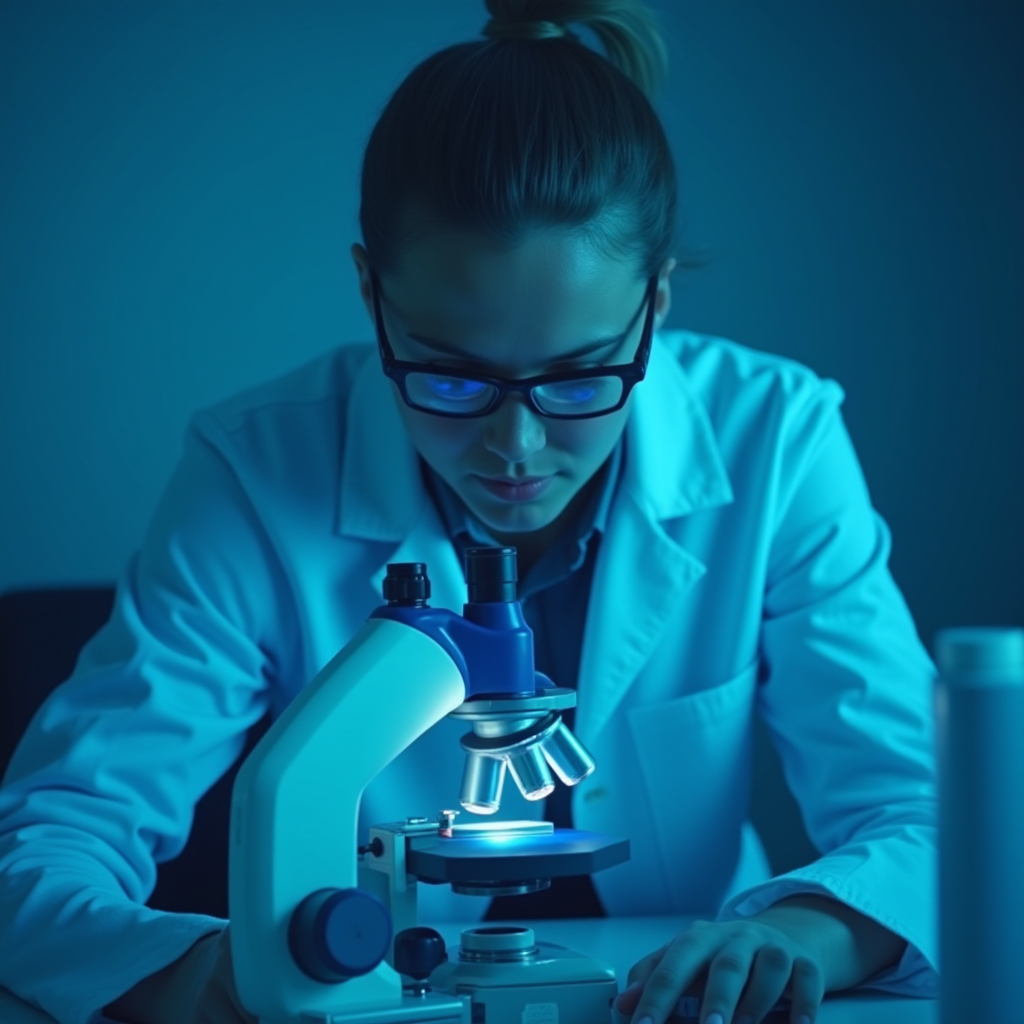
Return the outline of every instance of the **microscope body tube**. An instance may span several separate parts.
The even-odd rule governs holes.
[[[935,694],[939,781],[939,877],[940,1019],[942,1024],[1021,1020],[1020,968],[1024,960],[1024,667],[1024,629],[986,628],[945,629],[936,637],[936,660],[939,671]]]
[[[286,709],[242,765],[234,785],[231,817],[229,895],[233,963],[241,1004],[264,1024],[290,1024],[304,1013],[338,1013],[359,1008],[397,1006],[401,1000],[401,978],[386,962],[343,983],[329,984],[311,979],[297,966],[289,950],[288,926],[295,907],[309,894],[325,888],[348,889],[358,885],[357,827],[360,798],[370,781],[428,729],[465,701],[466,687],[462,673],[446,648],[417,628],[392,619],[376,618],[369,620]]]

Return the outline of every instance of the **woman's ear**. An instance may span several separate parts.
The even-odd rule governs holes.
[[[658,272],[658,281],[655,299],[655,317],[654,326],[655,330],[660,329],[671,308],[671,285],[668,278],[677,265],[677,261],[672,258],[668,258]]]
[[[374,318],[371,284],[371,275],[368,254],[364,247],[358,242],[352,245],[350,251],[357,271],[359,286],[359,291],[371,322],[373,324]]]

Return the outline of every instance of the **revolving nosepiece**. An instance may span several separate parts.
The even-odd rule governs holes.
[[[595,761],[580,741],[576,738],[557,712],[550,712],[534,719],[510,718],[512,712],[506,711],[491,719],[485,714],[474,713],[474,731],[462,737],[460,743],[467,756],[464,769],[460,802],[465,809],[478,814],[494,814],[499,808],[506,767],[525,799],[532,801],[541,800],[553,792],[555,785],[552,769],[565,785],[574,786],[589,776],[596,768]]]

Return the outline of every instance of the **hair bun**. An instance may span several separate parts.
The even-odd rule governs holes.
[[[565,26],[555,22],[546,20],[534,21],[507,21],[495,18],[491,18],[483,29],[483,35],[493,39],[540,40],[567,37],[576,38]]]
[[[493,40],[539,40],[563,38],[586,45],[581,37],[566,26],[578,26],[594,36],[605,57],[629,78],[649,97],[664,76],[667,60],[665,46],[656,18],[642,0],[483,0],[491,17],[482,33]]]

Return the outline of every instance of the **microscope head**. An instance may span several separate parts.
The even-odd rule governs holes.
[[[567,785],[575,785],[594,771],[595,762],[562,720],[560,712],[576,704],[575,690],[556,687],[548,678],[534,671],[524,677],[521,693],[480,694],[470,698],[448,716],[467,721],[473,730],[460,740],[466,756],[459,803],[475,814],[492,814],[499,810],[506,770],[527,800],[541,800],[555,789],[555,775]],[[477,547],[466,550],[465,563],[468,598],[463,615],[470,619],[479,614],[480,606],[495,605],[513,606],[520,619],[522,614],[516,595],[517,573],[516,549],[511,547]],[[533,670],[532,633],[523,620],[521,628],[529,631],[530,666]]]
[[[480,815],[498,812],[506,773],[510,774],[524,797],[529,800],[545,799],[555,788],[555,776],[567,785],[576,785],[595,770],[595,761],[562,720],[561,713],[577,703],[574,689],[558,687],[534,668],[533,635],[525,621],[516,593],[517,575],[516,549],[512,547],[472,547],[465,552],[467,599],[461,619],[456,615],[442,632],[459,650],[467,679],[467,699],[448,716],[468,722],[472,730],[460,740],[466,755],[460,798],[463,808]],[[424,563],[389,564],[383,592],[390,605],[424,609],[431,590]]]

